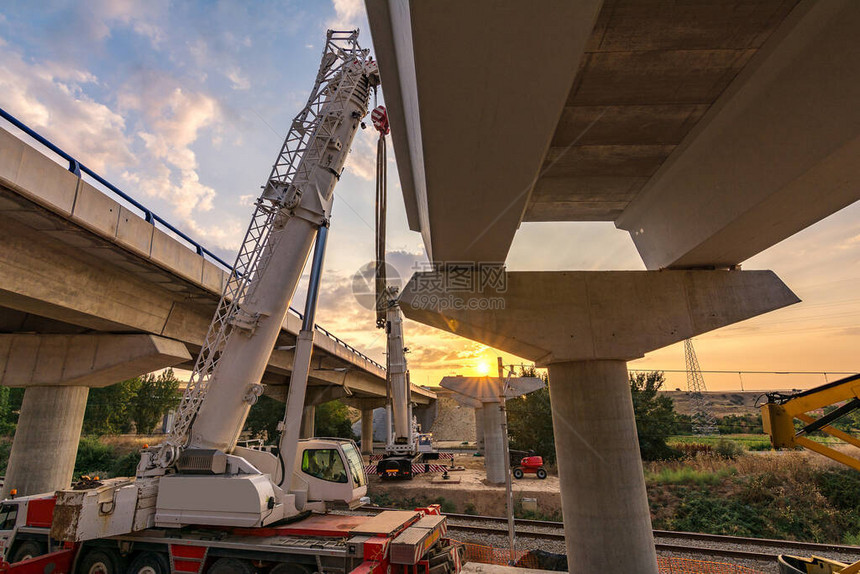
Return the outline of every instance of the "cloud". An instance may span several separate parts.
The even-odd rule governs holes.
[[[168,200],[177,214],[191,223],[192,211],[210,211],[216,192],[213,188],[201,183],[197,171],[198,165],[195,153],[191,148],[205,128],[218,128],[222,114],[218,101],[204,93],[184,89],[177,80],[167,75],[150,71],[142,73],[123,87],[118,96],[119,107],[124,113],[137,112],[142,116],[135,134],[143,144],[142,153],[147,157],[145,172],[125,171],[122,178],[148,195]]]
[[[345,169],[349,172],[366,181],[374,181],[376,176],[377,132],[369,128],[357,132],[354,138],[352,147],[345,163]]]
[[[359,0],[332,0],[335,11],[335,18],[329,21],[328,26],[335,29],[353,29],[357,27],[360,18],[363,17],[364,12],[363,3]]]
[[[88,97],[83,88],[88,84],[96,84],[98,80],[92,73],[51,62],[25,62],[19,53],[4,45],[0,45],[0,105],[14,115],[97,172],[103,171],[108,165],[121,167],[134,165],[135,160],[129,145],[124,118],[109,107]]]
[[[92,0],[78,5],[78,12],[76,20],[84,24],[84,28],[91,39],[101,41],[111,36],[112,28],[117,25],[129,28],[137,34],[148,39],[155,48],[161,45],[166,37],[160,24],[167,15],[168,5],[167,0],[149,0],[145,3],[134,0]]]
[[[227,78],[231,81],[232,85],[231,87],[235,90],[246,90],[250,89],[251,85],[250,79],[243,75],[237,67],[231,67],[226,73]]]

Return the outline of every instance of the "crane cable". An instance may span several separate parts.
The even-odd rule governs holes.
[[[386,312],[388,305],[386,266],[386,228],[387,206],[387,149],[385,136],[389,133],[390,128],[386,108],[379,104],[371,113],[371,120],[375,129],[380,133],[377,144],[376,179],[375,224],[375,295],[376,328],[386,328]],[[390,382],[386,376],[386,400],[388,405],[391,398]],[[386,354],[386,373],[390,367],[388,354]],[[376,104],[376,93],[374,89],[374,104]]]

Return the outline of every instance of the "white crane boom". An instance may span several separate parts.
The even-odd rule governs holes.
[[[229,453],[235,446],[250,407],[262,392],[261,380],[318,230],[328,225],[333,190],[362,117],[366,114],[370,91],[378,82],[377,68],[368,51],[359,48],[356,31],[342,32],[329,31],[315,83],[307,103],[292,123],[277,160],[257,202],[254,214],[193,371],[188,387],[177,413],[175,425],[160,454],[159,461],[162,466],[170,466],[183,448],[217,449]],[[294,376],[290,385],[306,384]],[[309,324],[311,343],[314,326]]]

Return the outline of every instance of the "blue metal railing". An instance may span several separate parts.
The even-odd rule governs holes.
[[[233,267],[222,259],[146,207],[90,169],[66,152],[10,114],[0,107],[0,116],[32,138],[53,152],[69,162],[69,171],[81,178],[83,172],[131,205],[140,210],[144,215],[144,219],[154,226],[158,223],[191,245],[198,255],[209,258],[214,262],[221,265],[227,272],[233,272]],[[384,369],[383,366],[316,323],[315,330],[319,331],[346,349],[379,368]],[[290,306],[290,312],[302,319],[304,315]]]

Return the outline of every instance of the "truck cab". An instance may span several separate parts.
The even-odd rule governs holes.
[[[367,491],[367,482],[362,460],[354,441],[337,438],[314,438],[299,441],[298,452],[293,479],[293,491],[306,489],[308,501],[325,501],[349,507],[358,507]]]
[[[49,532],[56,500],[52,495],[43,494],[13,499],[7,499],[0,502],[0,557],[9,562],[18,562],[27,558],[38,556],[47,553],[49,544]]]

